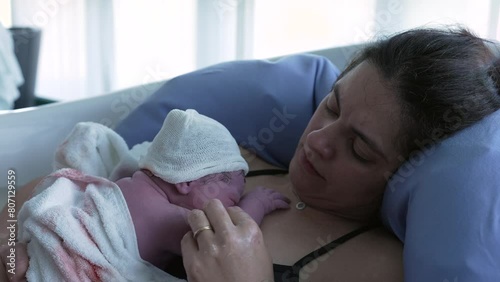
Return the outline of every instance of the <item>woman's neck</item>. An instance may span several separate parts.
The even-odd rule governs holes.
[[[313,203],[308,203],[307,201],[303,201],[295,190],[292,183],[289,183],[288,188],[290,192],[289,195],[292,195],[290,206],[295,209],[301,211],[313,210],[333,216],[341,220],[345,220],[350,222],[357,223],[364,225],[380,224],[379,214],[379,210],[380,204],[376,204],[364,207],[358,207],[347,210],[347,209],[340,210],[332,209],[327,209],[315,206]]]

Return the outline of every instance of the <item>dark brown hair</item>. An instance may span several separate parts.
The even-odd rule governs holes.
[[[368,45],[358,53],[342,73],[338,79],[364,61],[370,62],[378,68],[389,88],[395,90],[402,107],[401,128],[401,139],[395,144],[406,156],[412,151],[418,149],[415,141],[432,139],[438,141],[478,121],[500,108],[500,59],[496,58],[490,47],[495,45],[480,38],[462,27],[442,29],[415,29],[403,32]]]

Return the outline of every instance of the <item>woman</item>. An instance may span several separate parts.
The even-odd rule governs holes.
[[[270,186],[289,197],[293,208],[300,201],[307,206],[301,210],[294,208],[287,212],[272,214],[266,218],[261,226],[265,241],[275,264],[291,266],[302,257],[335,239],[365,226],[374,224],[385,184],[384,172],[395,170],[398,166],[398,152],[392,149],[401,129],[399,123],[392,122],[401,112],[395,93],[387,90],[377,69],[366,61],[339,78],[334,90],[322,101],[301,138],[289,169],[289,177],[282,178],[280,183]],[[312,281],[324,281],[334,278],[344,281],[402,281],[402,246],[396,239],[390,236],[381,228],[368,229],[331,251],[318,262],[311,262],[300,269],[299,265],[288,270],[278,271],[284,268],[275,266],[275,281],[299,281],[298,277]],[[196,213],[190,218],[193,231],[209,224],[202,213]],[[202,241],[217,240],[216,233],[204,231],[197,237],[202,252]],[[221,212],[216,203],[207,208],[207,214]],[[217,233],[218,217],[209,220]],[[184,246],[193,246],[187,234],[184,238]],[[185,262],[189,273],[200,273],[195,270],[189,271],[190,263],[186,255]]]
[[[417,146],[413,141],[431,137],[436,129],[441,129],[443,137],[462,129],[500,108],[499,83],[498,60],[494,69],[494,57],[481,40],[464,30],[443,30],[421,29],[402,33],[369,46],[362,51],[344,71],[335,84],[331,93],[322,101],[301,137],[287,175],[272,176],[264,175],[247,178],[248,188],[264,185],[285,194],[291,201],[291,209],[266,216],[260,228],[237,209],[224,210],[217,201],[211,202],[203,211],[193,211],[189,219],[192,231],[183,237],[183,258],[189,281],[273,281],[332,281],[402,281],[402,244],[378,224],[378,212],[388,175],[395,171]],[[250,171],[273,167],[255,158],[250,164]],[[457,125],[455,118],[450,123],[449,115],[460,115],[462,122]],[[469,105],[464,112],[454,110],[464,104]]]
[[[395,170],[412,151],[418,149],[413,141],[430,138],[436,129],[442,130],[445,137],[464,128],[500,108],[499,81],[500,63],[480,39],[465,31],[413,30],[376,43],[364,49],[339,77],[331,93],[322,101],[301,138],[290,167],[289,178],[275,179],[272,187],[291,198],[292,206],[301,201],[307,206],[302,210],[293,209],[270,215],[264,221],[260,229],[239,209],[230,209],[226,212],[217,201],[211,202],[203,212],[193,211],[189,218],[193,233],[206,226],[211,226],[213,230],[203,230],[195,239],[190,232],[183,237],[183,258],[189,281],[274,281],[311,281],[402,281],[401,245],[381,229],[361,228],[362,233],[322,256],[310,256],[305,265],[300,263],[285,273],[276,264],[292,265],[303,256],[316,249],[320,238],[333,236],[321,245],[363,226],[369,226],[374,223],[387,179],[383,176]],[[460,115],[463,122],[457,123],[449,114]],[[265,183],[274,181],[266,178]]]

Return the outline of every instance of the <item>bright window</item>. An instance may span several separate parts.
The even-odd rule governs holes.
[[[500,0],[348,0],[148,0],[142,1],[120,0],[0,0],[0,20],[9,27],[10,15],[7,11],[12,8],[12,24],[20,26],[36,26],[42,29],[42,37],[36,91],[37,95],[58,100],[70,100],[108,93],[119,89],[173,77],[217,62],[240,59],[266,58],[363,42],[381,36],[424,25],[432,26],[449,23],[462,23],[484,38],[500,38]]]
[[[500,9],[500,0],[422,0],[418,1],[408,0],[353,0],[349,1],[333,0],[254,0],[254,5],[252,54],[258,58],[272,57],[280,55],[349,44],[358,43],[404,30],[422,26],[433,27],[459,23],[465,25],[480,36],[487,38],[495,38],[498,33],[497,28]]]
[[[496,8],[496,12],[491,10],[499,0],[455,0],[452,2],[445,0],[431,0],[407,1],[403,5],[401,24],[397,27],[400,29],[406,29],[418,26],[427,26],[431,27],[438,26],[442,26],[459,23],[466,26],[477,34],[482,37],[492,37],[488,32],[492,13],[498,13],[498,8]]]
[[[301,0],[255,0],[254,21],[254,30],[253,55],[258,58],[271,57],[286,54],[362,42],[371,37],[375,27],[372,20],[375,16],[376,0],[354,0],[348,1],[314,0],[305,1]]]
[[[115,41],[115,87],[121,88],[169,78],[196,69],[196,55],[196,0],[177,0],[173,1],[153,0],[148,0],[146,6],[144,1],[115,1],[114,12],[115,21],[114,25]]]
[[[5,28],[7,28],[11,26],[11,9],[10,0],[0,0],[0,21]]]

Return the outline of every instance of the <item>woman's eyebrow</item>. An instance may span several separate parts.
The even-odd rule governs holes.
[[[357,128],[356,128],[351,125],[351,130],[371,148],[374,152],[385,160],[388,161],[387,157],[385,155],[378,144]],[[335,97],[339,114],[340,116],[341,110],[341,105],[339,95],[340,97],[340,89],[339,84],[336,83],[333,88],[333,94]]]

